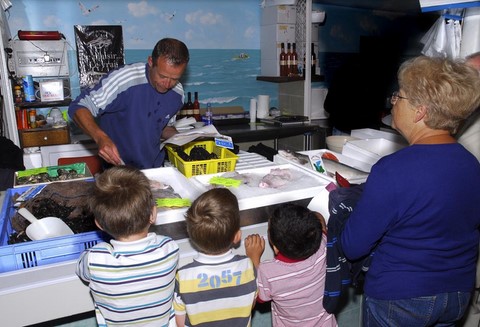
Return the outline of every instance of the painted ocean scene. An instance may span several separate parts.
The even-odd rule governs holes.
[[[185,92],[192,92],[192,102],[194,92],[198,92],[200,105],[204,108],[209,101],[213,107],[238,106],[242,106],[247,112],[249,109],[249,103],[251,98],[263,94],[270,95],[270,106],[276,106],[278,95],[277,84],[261,81],[257,81],[256,78],[260,73],[260,50],[222,49],[190,49],[190,60],[187,69],[181,80]],[[151,54],[151,50],[131,50],[125,49],[125,56],[126,63],[130,63],[144,61]]]
[[[209,102],[214,107],[242,106],[245,111],[249,111],[250,99],[261,94],[270,95],[270,106],[277,106],[278,100],[278,84],[259,81],[255,79],[260,73],[260,50],[228,49],[190,49],[190,61],[186,71],[180,80],[186,93],[191,91],[193,100],[194,92],[198,92],[200,105],[204,109]],[[137,62],[146,62],[152,50],[124,49],[126,64]],[[72,93],[74,97],[79,94],[78,78],[72,77]]]

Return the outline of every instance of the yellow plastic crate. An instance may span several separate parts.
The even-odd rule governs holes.
[[[195,142],[191,142],[181,146],[185,153],[189,155],[191,150],[195,147],[202,147],[210,153],[215,153],[219,159],[213,159],[198,161],[185,161],[177,154],[176,150],[177,146],[166,145],[167,152],[169,161],[183,174],[188,178],[193,176],[218,173],[223,172],[234,171],[238,157],[236,154],[225,148],[216,146],[214,141],[197,141]]]

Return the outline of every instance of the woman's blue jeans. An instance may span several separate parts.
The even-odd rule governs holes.
[[[431,326],[442,327],[455,326],[455,324],[464,314],[467,308],[471,296],[471,292],[453,292],[440,294],[433,296],[429,296],[398,300],[379,300],[365,295],[362,313],[364,327],[422,327]]]

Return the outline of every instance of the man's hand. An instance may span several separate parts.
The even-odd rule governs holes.
[[[123,165],[124,163],[120,156],[120,155],[116,146],[112,140],[106,135],[102,136],[97,139],[98,151],[99,156],[105,160],[107,162],[114,165]]]
[[[99,156],[109,163],[115,165],[119,165],[124,164],[121,158],[117,148],[115,144],[105,132],[98,126],[89,110],[86,108],[81,108],[76,111],[74,116],[74,120],[77,125],[87,134],[94,140],[98,147],[98,152]]]

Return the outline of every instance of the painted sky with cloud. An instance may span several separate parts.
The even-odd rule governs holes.
[[[157,41],[164,37],[174,37],[182,40],[192,49],[214,48],[219,49],[260,49],[260,0],[141,0],[137,1],[127,0],[85,0],[81,1],[71,0],[15,0],[12,7],[7,14],[11,34],[14,38],[18,30],[57,30],[65,35],[68,41],[74,44],[74,25],[122,25],[125,48],[132,49],[151,49]]]

